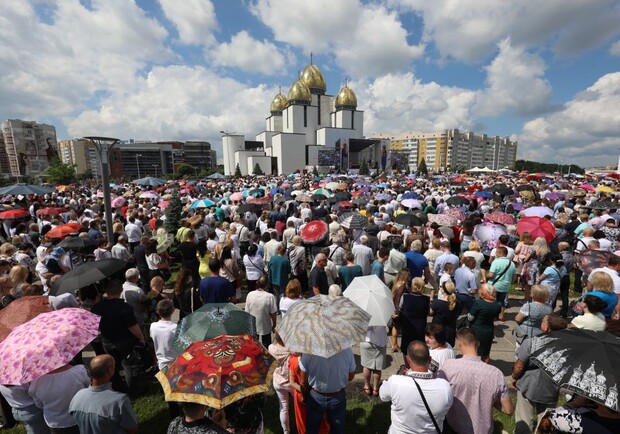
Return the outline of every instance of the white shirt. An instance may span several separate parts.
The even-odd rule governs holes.
[[[111,254],[112,258],[120,259],[125,261],[129,261],[131,258],[131,253],[130,253],[128,248],[118,243],[113,246],[111,250]]]
[[[392,375],[388,380],[383,382],[379,390],[380,399],[385,402],[391,401],[391,424],[387,434],[399,434],[403,433],[418,434],[426,433],[431,434],[436,434],[436,429],[423,402],[413,379],[407,375]],[[415,378],[422,390],[438,425],[442,427],[446,415],[453,402],[453,393],[450,385],[445,379],[427,379]]]
[[[303,300],[302,298],[292,299],[285,296],[283,296],[280,300],[280,311],[283,319],[286,314],[286,313],[294,304]]]
[[[145,299],[145,294],[141,287],[134,283],[127,281],[123,283],[123,290],[121,294],[121,299],[122,299],[133,308],[136,318],[139,324],[142,324],[144,319],[145,313],[145,307],[144,303]]]
[[[272,326],[271,315],[276,314],[278,309],[277,310],[276,300],[274,295],[263,290],[258,290],[258,289],[248,293],[245,305],[245,311],[249,313],[256,318],[256,323],[257,333],[260,335],[266,335],[271,334]]]
[[[247,280],[255,281],[264,274],[265,265],[263,259],[258,255],[250,257],[247,253],[243,258],[243,263],[245,267],[246,271],[246,276]]]
[[[506,258],[511,261],[514,259],[514,254],[515,256],[514,249],[512,248],[507,246],[503,246],[507,249],[507,253]],[[494,258],[496,257],[496,250],[495,248],[491,250],[490,256]]]
[[[445,360],[456,358],[452,348],[451,344],[446,343],[446,348],[438,349],[431,349],[429,350],[431,357],[433,361],[437,362],[439,368],[441,368]]]
[[[588,279],[589,283],[592,279],[594,273],[597,272],[604,272],[609,275],[612,279],[614,284],[614,291],[616,294],[620,294],[620,277],[616,271],[611,269],[607,267],[601,267],[603,268],[599,268],[592,270],[588,277]]]
[[[150,335],[153,340],[159,369],[163,369],[166,365],[178,355],[177,351],[173,347],[174,336],[177,328],[177,324],[171,321],[161,320],[150,324]]]
[[[128,223],[125,227],[125,231],[127,235],[128,238],[128,242],[132,243],[139,242],[141,238],[142,234],[142,232],[141,227],[134,223]]]

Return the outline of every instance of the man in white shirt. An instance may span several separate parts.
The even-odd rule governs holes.
[[[167,299],[159,301],[156,307],[156,311],[161,319],[156,322],[150,324],[150,335],[153,340],[158,366],[160,370],[162,369],[172,360],[178,355],[177,351],[173,347],[174,336],[177,328],[177,324],[171,321],[171,317],[174,311],[174,303],[170,300]]]
[[[392,243],[392,248],[389,255],[388,259],[384,262],[384,273],[385,281],[386,285],[390,285],[394,280],[399,271],[400,271],[406,267],[406,258],[404,253],[400,252],[400,249],[402,245],[402,240],[399,238],[395,238]]]
[[[614,292],[620,296],[620,277],[618,273],[620,270],[620,256],[613,254],[610,257],[608,265],[605,267],[599,268],[592,270],[588,277],[587,288],[588,291],[592,291],[594,289],[591,282],[594,273],[599,272],[604,272],[609,275],[612,279],[614,284]]]
[[[353,246],[352,250],[355,260],[355,264],[360,266],[365,276],[370,274],[370,269],[371,265],[374,260],[374,256],[373,252],[371,248],[367,246],[368,242],[368,237],[364,234],[360,239],[361,243]]]
[[[388,380],[383,382],[379,390],[379,398],[385,402],[391,401],[391,423],[388,434],[404,433],[423,433],[434,434],[442,429],[445,417],[453,402],[453,394],[450,384],[445,379],[435,378],[429,367],[432,360],[427,346],[419,341],[412,341],[407,348],[406,364],[409,369],[404,372],[391,376]],[[436,428],[422,397],[422,393],[437,424]]]
[[[279,243],[277,239],[277,232],[274,231],[269,234],[271,238],[264,246],[264,262],[267,267],[271,258],[271,257],[276,255],[278,249]]]
[[[286,248],[292,244],[292,238],[299,233],[295,225],[295,222],[291,220],[288,220],[287,224],[287,228],[283,231],[282,237],[282,241]]]
[[[114,245],[111,250],[111,254],[113,258],[120,259],[129,262],[133,261],[133,258],[127,246],[127,237],[124,235],[119,236],[117,244]]]
[[[249,292],[246,298],[245,311],[249,313],[256,318],[256,327],[257,333],[260,337],[262,344],[267,348],[271,343],[271,333],[276,327],[276,315],[278,310],[275,296],[265,290],[268,284],[268,278],[264,275],[257,279],[257,289]]]
[[[139,243],[142,236],[142,230],[140,226],[136,224],[136,220],[134,216],[130,216],[127,224],[125,227],[125,232],[126,232],[129,245],[129,249],[132,254],[134,249]]]
[[[125,278],[126,280],[123,284],[123,289],[121,295],[121,299],[122,299],[133,308],[137,320],[139,325],[142,326],[145,318],[146,311],[145,307],[146,297],[145,293],[138,283],[140,280],[140,271],[136,268],[130,268],[125,273]]]

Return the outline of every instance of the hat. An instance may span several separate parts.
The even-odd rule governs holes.
[[[57,247],[53,249],[51,254],[56,257],[59,258],[63,256],[66,252],[65,251],[62,247]]]

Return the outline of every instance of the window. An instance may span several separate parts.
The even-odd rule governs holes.
[[[307,127],[307,107],[309,106],[305,105],[303,106],[304,112],[304,127]]]

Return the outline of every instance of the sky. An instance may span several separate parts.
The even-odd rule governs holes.
[[[102,136],[141,140],[210,140],[221,159],[221,131],[245,134],[248,141],[264,129],[271,101],[280,89],[285,94],[312,57],[322,72],[332,96],[347,82],[357,95],[358,109],[364,111],[365,135],[411,131],[433,132],[451,128],[511,138],[519,142],[517,158],[590,167],[616,163],[620,145],[620,0],[375,0],[2,0],[0,27],[0,119],[23,119],[56,125],[58,140],[88,136]]]

